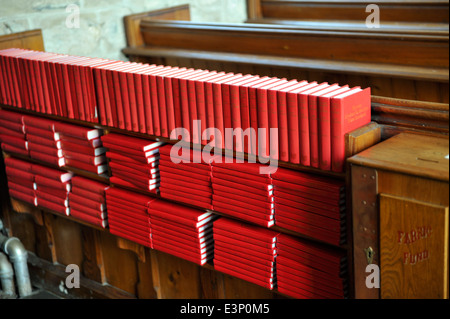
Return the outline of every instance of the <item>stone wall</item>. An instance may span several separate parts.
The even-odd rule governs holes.
[[[120,51],[125,47],[125,37],[122,19],[125,15],[159,9],[189,3],[191,10],[191,17],[193,21],[200,21],[240,23],[246,19],[246,0],[240,0],[106,0],[0,0],[0,35],[42,28],[46,51],[76,55],[124,60],[126,59]],[[79,10],[79,25],[77,25],[76,14]]]

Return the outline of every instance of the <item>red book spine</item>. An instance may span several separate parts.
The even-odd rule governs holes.
[[[11,79],[10,77],[11,85],[11,94],[13,105],[12,103],[13,106],[20,107],[21,103],[20,101],[20,97],[18,93],[17,73],[15,69],[16,57],[10,57],[10,65]]]
[[[195,86],[197,105],[197,114],[198,118],[201,122],[201,129],[199,133],[199,143],[206,145],[208,141],[204,140],[203,141],[202,135],[204,131],[205,131],[207,127],[206,106],[206,102],[205,91],[204,82],[202,81],[197,81]]]
[[[161,136],[165,137],[169,137],[167,112],[166,99],[164,80],[165,79],[163,75],[160,75],[156,77],[157,86],[158,98],[159,110],[160,122]]]
[[[249,151],[249,154],[254,155],[258,155],[258,108],[256,90],[255,88],[250,87],[249,90],[249,112],[250,118],[251,136],[251,140],[256,142],[251,144],[251,147]]]
[[[31,85],[33,94],[33,103],[34,111],[39,112],[40,110],[39,103],[38,90],[36,82],[36,78],[34,66],[35,61],[30,59],[29,61],[28,59],[28,65],[31,79],[30,80]]]
[[[274,128],[278,130],[279,129],[278,120],[278,112],[277,95],[277,91],[273,90],[268,90],[268,112],[269,128]],[[271,141],[270,142],[270,157],[277,160],[279,159],[279,138],[276,138],[270,134]]]
[[[286,95],[286,100],[281,94],[280,98],[285,101],[280,102],[282,103],[287,102],[287,116],[288,124],[287,122],[288,131],[287,146],[285,141],[283,135],[281,138],[281,152],[283,156],[283,151],[287,147],[288,155],[287,155],[289,162],[296,164],[300,164],[300,148],[299,131],[298,124],[299,126],[298,113],[298,103],[297,94],[291,93],[282,93]],[[282,157],[281,160],[284,161],[287,157]],[[284,123],[280,122],[280,125],[285,125]]]
[[[319,154],[319,166],[321,170],[330,171],[331,169],[331,128],[330,123],[331,119],[330,108],[330,98],[319,97],[318,103],[319,121],[318,123],[319,127],[320,136],[319,147],[320,145]]]
[[[81,66],[77,65],[73,65],[71,68],[73,73],[73,78],[75,86],[74,85],[76,100],[76,108],[78,109],[79,115],[79,119],[85,121],[86,119],[83,97],[82,80],[81,76],[80,71]]]
[[[259,136],[260,141],[258,141],[259,146],[258,151],[259,156],[264,157],[269,157],[269,149],[270,145],[269,134],[270,133],[269,129],[268,106],[267,94],[267,90],[263,89],[258,89],[257,92],[258,117],[258,129],[262,129],[261,136]]]
[[[308,114],[309,126],[310,146],[310,150],[311,166],[319,169],[319,137],[318,124],[317,101],[317,96],[308,96]]]
[[[175,99],[174,94],[175,92],[173,88],[173,83],[172,78],[168,77],[169,78],[165,78],[165,96],[166,102],[167,120],[168,132],[167,137],[171,137],[171,133],[177,126],[176,127],[175,112]],[[179,104],[178,107],[179,109]]]
[[[55,102],[55,114],[60,116],[62,115],[62,111],[63,105],[62,96],[63,96],[61,91],[62,89],[59,85],[59,80],[58,78],[59,76],[57,72],[57,68],[58,62],[51,62],[53,63],[49,63],[48,67],[49,67],[50,76],[52,83]]]
[[[55,91],[54,85],[53,84],[53,80],[51,74],[50,66],[51,62],[47,61],[43,61],[44,74],[46,75],[46,79],[48,90],[48,101],[51,114],[56,115],[57,115],[57,103],[54,91]]]
[[[131,109],[130,104],[129,93],[126,74],[124,72],[118,71],[114,71],[113,69],[112,73],[113,73],[114,82],[120,85],[120,93],[121,97],[123,114],[124,126],[126,129],[132,131],[133,126],[132,125]]]
[[[149,78],[151,97],[152,106],[153,126],[154,135],[157,136],[161,136],[161,128],[160,115],[158,99],[158,95],[157,82],[155,76],[156,75],[150,75]]]
[[[79,114],[77,109],[73,102],[74,100],[74,92],[72,88],[71,87],[69,76],[70,67],[67,64],[68,62],[61,64],[63,80],[64,89],[65,91],[67,104],[68,114],[72,114],[71,118],[75,119],[79,119]]]
[[[95,86],[93,76],[93,67],[89,67],[85,69],[86,83],[88,96],[89,114],[90,116],[89,121],[93,123],[99,123],[98,112],[99,114],[96,96]]]
[[[69,63],[65,66],[67,70],[67,87],[70,91],[71,95],[71,103],[73,108],[74,114],[75,119],[81,119],[79,107],[77,99],[77,92],[76,85],[74,77],[74,67]]]
[[[205,93],[206,115],[206,128],[215,128],[215,121],[214,104],[213,89],[213,85],[211,82],[207,82],[203,85],[205,85]],[[216,142],[216,137],[215,135],[212,141],[212,146],[215,146]]]
[[[237,85],[229,85],[230,95],[231,119],[232,128],[236,130],[236,138],[234,150],[237,152],[243,152],[244,150],[242,140],[243,138],[240,129],[242,129],[241,119],[240,96],[240,87]]]
[[[285,162],[289,162],[290,158],[289,154],[291,141],[289,134],[290,124],[288,120],[291,118],[290,109],[288,109],[287,96],[288,96],[286,92],[278,92],[277,96],[278,110],[279,136],[279,144],[280,160]],[[295,107],[294,118],[291,120],[294,125],[293,126],[297,128],[297,142],[298,140],[298,117],[297,104],[295,103]],[[298,160],[297,164],[300,162]],[[296,102],[295,97],[294,100]],[[298,142],[297,145],[298,148]]]
[[[88,66],[79,66],[79,71],[80,79],[82,90],[82,97],[84,109],[85,117],[85,121],[91,122],[92,117],[89,99],[89,93],[88,91],[89,87],[88,80],[86,74],[86,70],[90,67]]]
[[[71,93],[66,91],[63,72],[63,61],[60,61],[54,65],[54,75],[56,78],[56,84],[58,87],[60,94],[61,107],[60,114],[58,115],[64,116],[64,114],[68,117],[72,119],[74,118],[73,109],[69,108],[68,101],[68,94],[70,94]]]
[[[136,96],[136,100],[138,112],[138,116],[139,130],[140,133],[147,133],[146,128],[146,121],[144,103],[142,80],[143,76],[140,74],[134,74],[135,88]]]
[[[222,99],[222,85],[217,83],[212,83],[213,97],[214,119],[214,124],[221,134],[222,141],[216,141],[214,146],[223,149],[224,147],[224,136],[225,132],[224,127],[223,110]]]
[[[332,171],[341,172],[344,170],[345,158],[345,134],[355,129],[367,124],[371,121],[371,92],[370,87],[364,90],[342,99],[332,99],[331,104],[331,134],[332,156]]]
[[[115,99],[118,110],[118,122],[117,124],[119,128],[124,129],[125,129],[125,122],[126,122],[123,108],[124,106],[124,102],[122,98],[121,89],[121,87],[118,73],[113,71],[110,71],[113,78],[115,97]]]
[[[107,70],[106,75],[107,86],[109,97],[110,102],[109,105],[110,106],[111,122],[113,127],[119,127],[118,122],[118,109],[115,90],[113,74],[113,71],[111,71]]]
[[[128,88],[129,103],[131,112],[131,117],[132,131],[137,132],[141,131],[140,130],[139,123],[139,116],[137,106],[136,95],[135,88],[134,77],[132,73],[126,73]]]
[[[308,96],[303,94],[298,94],[298,112],[299,118],[300,152],[301,155],[300,159],[300,163],[305,166],[311,166],[310,155],[310,141],[309,134],[310,130],[309,127],[308,104]]]
[[[146,133],[150,135],[154,135],[153,121],[152,108],[152,104],[150,90],[149,78],[147,74],[143,74],[142,77],[141,81],[142,81],[143,98],[145,113],[145,115]]]
[[[39,65],[41,77],[42,87],[44,100],[45,112],[48,114],[54,114],[52,110],[52,105],[49,92],[50,90],[50,82],[48,81],[48,77],[47,73],[45,69],[45,61],[38,61]]]
[[[179,80],[180,92],[180,101],[181,107],[182,123],[182,127],[190,133],[191,131],[190,115],[189,108],[189,100],[188,93],[187,80],[185,79],[181,79]],[[185,136],[185,141],[189,143],[192,139],[190,134],[189,136]]]
[[[241,126],[244,133],[242,137],[243,148],[243,152],[248,153],[250,153],[251,147],[252,147],[251,134],[249,134],[250,140],[245,140],[245,131],[251,127],[250,123],[249,94],[248,95],[249,90],[248,87],[243,86],[241,87],[240,88],[240,104]]]
[[[180,85],[179,80],[178,78],[174,78],[173,77],[171,86],[172,86],[173,103],[174,113],[175,124],[175,128],[182,128],[182,108],[181,104]]]
[[[187,87],[188,85],[188,95],[189,107],[190,123],[192,123],[191,129],[190,132],[191,138],[193,143],[197,144],[201,144],[200,143],[201,136],[200,135],[201,133],[196,125],[194,125],[194,121],[200,120],[199,119],[199,118],[197,110],[197,105],[196,86],[195,81],[191,80],[188,80]]]

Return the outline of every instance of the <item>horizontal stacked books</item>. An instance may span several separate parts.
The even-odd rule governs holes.
[[[108,185],[79,176],[72,177],[72,189],[70,194],[69,192],[69,200],[70,214],[75,218],[104,228],[108,225],[107,220],[107,215],[105,191],[110,188]]]
[[[278,168],[277,172],[272,175],[274,188],[275,208],[275,224],[286,229],[335,245],[339,245],[345,242],[345,191],[344,182],[336,180],[281,168]]]
[[[277,254],[277,250],[276,246],[278,233],[270,230],[264,229],[259,227],[230,220],[226,218],[221,218],[214,222],[214,268],[220,271],[270,289],[274,288],[276,283],[275,268],[275,263]]]
[[[63,215],[69,215],[70,211],[68,203],[68,195],[71,190],[71,181],[73,174],[69,172],[62,171],[31,163],[18,159],[6,157],[5,160],[6,171],[10,195],[15,198],[34,205],[46,208]]]
[[[41,118],[33,116],[23,115],[23,122],[25,127],[26,137],[28,144],[29,157],[33,159],[37,160],[57,166],[64,166],[64,159],[59,141],[59,135],[53,131],[54,122],[51,120]]]
[[[317,299],[322,298],[341,299],[347,297],[347,284],[344,279],[346,270],[346,257],[344,253],[321,246],[308,241],[297,238],[284,234],[279,234],[277,244],[278,251],[277,262],[277,277],[278,291],[285,294],[293,297],[302,299],[309,298]]]
[[[171,145],[167,145],[160,148],[160,170],[161,180],[160,191],[161,197],[183,203],[210,210],[212,209],[211,167],[209,163],[204,162],[201,151],[185,149],[180,148],[179,150]]]
[[[212,232],[213,230],[213,222],[216,216],[211,213],[206,213],[200,210],[188,208],[183,206],[161,200],[155,200],[150,203],[148,210],[153,248],[193,262],[200,265],[203,265],[213,258],[213,253],[214,249]]]
[[[0,136],[1,148],[6,152],[10,152],[26,156],[28,156],[28,144],[26,140],[25,129],[22,119],[22,115],[18,113],[6,111],[0,109]]]
[[[106,203],[108,210],[108,219],[109,229],[111,233],[118,236],[132,241],[147,247],[152,247],[149,218],[147,210],[150,203],[156,199],[115,187],[110,188],[105,190],[106,194]]]
[[[68,197],[71,190],[71,181],[73,174],[69,172],[66,172],[33,164],[32,167],[35,178],[34,186],[37,202],[37,206],[46,208],[63,215],[70,216],[70,209],[68,203]]]
[[[108,157],[112,175],[110,179],[112,184],[128,187],[154,193],[158,193],[158,189],[160,181],[159,174],[159,149],[164,143],[158,142],[111,133],[102,137],[103,144],[107,149],[106,157]]]
[[[275,212],[273,198],[273,191],[272,180],[269,173],[261,174],[260,169],[263,166],[255,163],[212,163],[212,170],[213,206],[215,211],[219,212],[266,227],[271,227],[274,223],[274,218]]]
[[[114,62],[109,60],[58,54],[13,48],[0,51],[0,99],[1,103],[43,113],[91,122],[98,123],[98,114],[92,67],[103,65]]]
[[[33,165],[31,163],[10,157],[5,157],[4,160],[7,179],[9,192],[10,196],[33,205],[37,204],[36,196],[34,188],[34,176],[32,167]]]
[[[54,121],[54,132],[59,136],[62,154],[64,158],[64,166],[78,169],[90,172],[99,175],[106,173],[108,169],[106,155],[105,157],[106,150],[103,146],[100,138],[104,132],[99,129],[95,129]]]
[[[99,122],[104,125],[160,137],[180,139],[197,144],[211,143],[216,147],[313,167],[328,171],[343,172],[345,156],[345,134],[371,122],[370,88],[364,89],[343,85],[300,81],[185,68],[68,56],[18,49],[0,50],[0,101],[8,105],[93,122]],[[211,136],[204,134],[207,128],[217,128]]]

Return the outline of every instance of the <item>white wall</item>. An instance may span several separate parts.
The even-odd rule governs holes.
[[[122,18],[126,15],[190,3],[192,21],[226,22],[235,23],[243,22],[246,18],[246,0],[240,0],[103,0],[0,0],[0,35],[42,28],[46,51],[60,53],[124,60],[126,59],[120,52],[125,46],[125,36]],[[73,11],[65,12],[69,4],[75,4],[79,9],[79,28],[68,28],[65,21],[73,22]]]

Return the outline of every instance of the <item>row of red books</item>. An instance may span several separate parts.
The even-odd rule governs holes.
[[[48,114],[56,115],[90,122],[98,123],[97,101],[92,67],[114,62],[109,60],[59,54],[22,49],[11,48],[0,51],[0,101],[4,104]]]
[[[62,167],[71,167],[91,172],[97,174],[102,174],[107,172],[106,158],[105,154],[106,150],[102,145],[100,138],[102,134],[102,130],[98,129],[93,129],[38,117],[4,110],[0,110],[0,123],[2,126],[0,129],[0,139],[3,151],[19,154],[57,166]]]
[[[110,182],[113,184],[149,192],[154,193],[158,193],[160,184],[159,171],[159,148],[163,143],[118,134],[110,133],[102,137],[103,146],[107,148],[107,155],[111,172]]]
[[[63,171],[36,164],[10,157],[5,157],[5,164],[10,196],[36,206],[46,208],[57,213],[69,216],[103,228],[107,228],[107,217],[105,195],[105,190],[109,188],[108,185],[79,176],[74,176],[72,172]]]
[[[0,94],[4,104],[28,108],[31,93],[42,93],[41,106],[33,110],[96,122],[97,106],[101,124],[160,137],[180,139],[198,144],[209,145],[234,151],[337,172],[343,171],[345,159],[345,134],[369,123],[371,119],[370,88],[365,89],[334,84],[310,82],[212,71],[79,57],[73,57],[16,49],[0,50],[0,70],[4,80]],[[206,129],[216,128],[210,137]],[[42,83],[35,83],[40,75]]]
[[[279,168],[273,173],[260,174],[262,165],[254,163],[227,163],[227,159],[220,156],[212,157],[208,164],[203,160],[201,152],[196,150],[181,149],[171,154],[174,147],[170,145],[160,146],[160,194],[163,198],[221,213],[265,227],[269,228],[276,225],[334,245],[340,245],[346,241],[345,222],[345,191],[344,182],[330,178]]]

